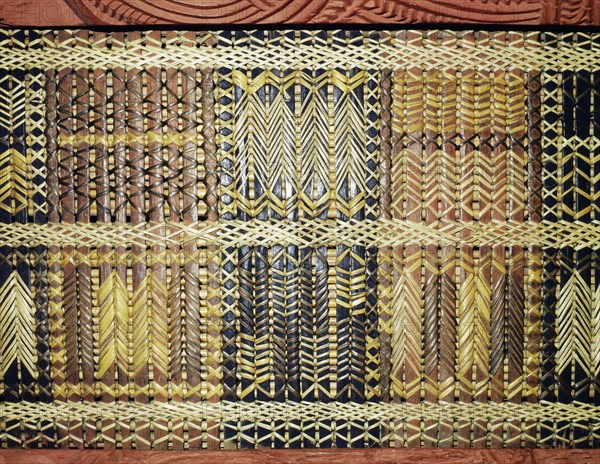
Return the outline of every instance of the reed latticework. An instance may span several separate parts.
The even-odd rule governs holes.
[[[136,32],[0,30],[0,446],[171,449],[273,447],[595,447],[600,445],[600,35],[592,32],[388,31],[148,31]]]

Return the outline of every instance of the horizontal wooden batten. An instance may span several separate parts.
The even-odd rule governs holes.
[[[408,450],[377,449],[355,450],[336,449],[324,450],[254,450],[232,451],[110,451],[90,450],[86,451],[70,450],[62,451],[56,450],[0,451],[0,462],[7,464],[82,464],[86,463],[137,464],[174,464],[219,463],[254,464],[263,463],[284,464],[301,462],[306,464],[327,463],[331,464],[342,463],[346,464],[361,463],[377,464],[408,463],[417,464],[434,462],[440,464],[488,463],[501,464],[592,464],[600,460],[600,450],[518,450],[514,449],[494,450],[475,449],[471,450],[455,450],[438,449]]]
[[[531,0],[524,2],[517,0],[508,0],[491,2],[487,0],[447,0],[443,2],[432,0],[409,1],[409,0],[283,0],[276,2],[265,0],[225,0],[217,2],[210,0],[163,0],[159,1],[141,0],[41,0],[34,2],[24,2],[9,0],[0,4],[0,19],[5,25],[54,27],[58,26],[127,25],[226,24],[281,24],[285,23],[306,24],[442,24],[545,25],[598,25],[600,21],[600,4],[594,0]]]

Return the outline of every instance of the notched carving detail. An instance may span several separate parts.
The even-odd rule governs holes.
[[[0,15],[8,25],[19,26],[33,25],[42,26],[197,24],[280,24],[285,23],[312,24],[404,24],[451,23],[474,24],[519,24],[528,25],[551,24],[574,25],[600,25],[600,2],[593,0],[446,0],[442,2],[436,0],[323,0],[223,0],[216,2],[210,0],[41,0],[32,4],[6,2],[0,6]]]

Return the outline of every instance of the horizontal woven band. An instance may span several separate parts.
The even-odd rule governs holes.
[[[83,39],[75,39],[57,44],[43,40],[41,49],[20,49],[6,50],[3,57],[3,67],[10,69],[28,69],[35,68],[59,70],[69,68],[79,69],[123,67],[129,69],[162,66],[177,68],[198,67],[248,67],[286,69],[318,68],[327,69],[338,67],[355,66],[365,69],[396,69],[425,67],[429,69],[449,70],[467,66],[478,70],[517,69],[526,71],[549,67],[556,70],[594,69],[600,64],[600,55],[597,50],[583,46],[575,46],[565,43],[559,48],[541,48],[534,35],[507,45],[503,43],[473,46],[465,43],[459,46],[420,39],[422,33],[411,30],[420,40],[395,44],[381,43],[377,40],[370,40],[370,32],[364,31],[365,41],[351,43],[337,42],[330,44],[318,38],[299,39],[287,38],[276,41],[237,43],[226,43],[216,46],[209,41],[214,35],[208,34],[197,41],[191,41],[182,36],[165,43],[150,38],[130,39],[124,44],[112,36],[110,43],[103,39],[93,42],[87,42]]]
[[[540,246],[556,248],[571,247],[575,249],[598,248],[600,243],[600,221],[595,220],[587,223],[579,221],[539,222],[494,221],[490,223],[441,220],[430,224],[396,219],[389,220],[341,221],[302,218],[297,220],[246,221],[198,222],[190,224],[166,221],[161,223],[144,223],[138,226],[115,223],[65,223],[40,225],[31,223],[0,224],[0,241],[15,246],[26,244],[30,246],[43,245],[98,247],[104,245],[136,245],[149,246],[153,244],[178,245],[193,243],[200,246],[215,244],[226,246],[254,246],[295,245],[309,248],[321,246],[352,245],[377,247],[401,245],[478,246],[492,245],[515,246]]]
[[[85,442],[85,438],[73,432],[83,427],[95,433],[94,441],[114,443],[114,428],[118,426],[123,434],[121,444],[138,440],[135,433],[129,434],[130,430],[140,432],[147,429],[160,430],[165,434],[163,440],[182,440],[177,430],[184,426],[190,430],[220,429],[233,434],[229,440],[235,442],[240,437],[251,442],[258,440],[253,435],[256,429],[278,430],[278,434],[285,434],[288,442],[301,441],[307,443],[319,441],[314,437],[315,429],[319,430],[320,440],[330,435],[334,440],[338,433],[347,434],[347,427],[355,428],[355,439],[359,443],[365,439],[364,434],[381,427],[385,430],[384,440],[393,439],[401,446],[403,430],[419,429],[422,422],[432,421],[436,426],[470,426],[479,433],[487,430],[492,435],[500,436],[507,431],[525,437],[547,436],[539,440],[539,445],[557,440],[549,432],[559,430],[573,424],[583,428],[594,427],[600,414],[600,407],[577,402],[571,404],[542,402],[536,404],[522,403],[429,403],[409,404],[361,403],[263,402],[241,403],[237,402],[157,403],[142,404],[130,402],[55,402],[49,403],[0,403],[0,410],[7,424],[44,424],[48,427],[55,426],[69,433],[59,441]],[[263,440],[271,438],[267,432]]]

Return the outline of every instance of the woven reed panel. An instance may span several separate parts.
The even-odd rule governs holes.
[[[129,32],[4,30],[0,32],[0,414],[1,447],[67,447],[159,449],[277,447],[596,447],[600,442],[600,37],[594,33],[431,31],[337,31]]]

